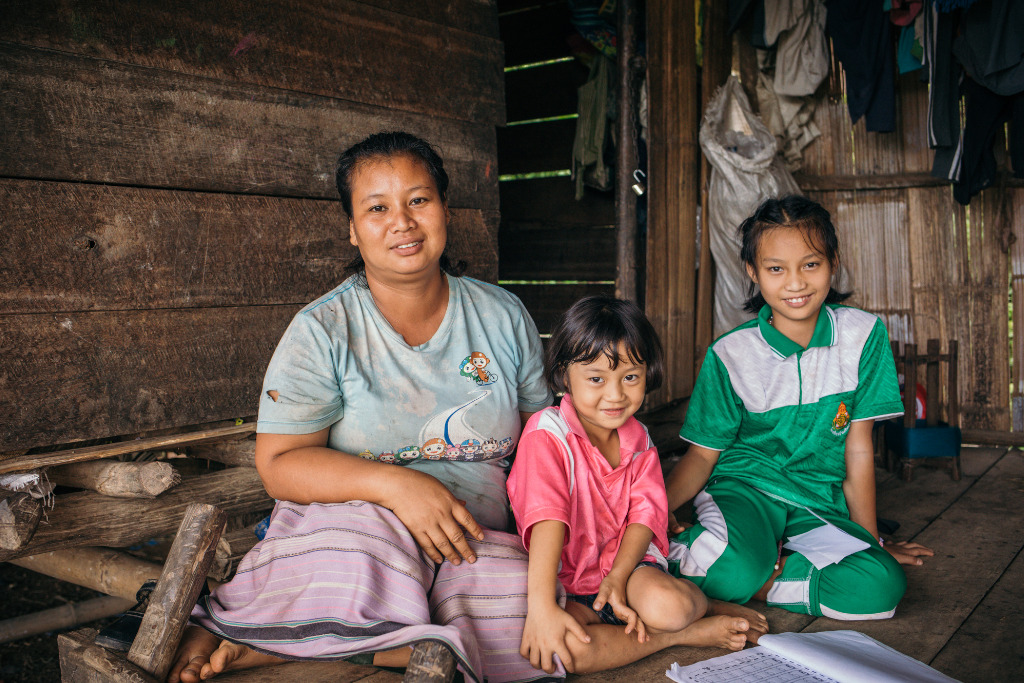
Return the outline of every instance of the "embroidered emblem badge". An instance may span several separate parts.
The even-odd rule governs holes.
[[[831,432],[836,436],[843,436],[848,430],[850,422],[850,416],[847,410],[845,403],[841,402],[837,411],[836,415],[831,424]]]

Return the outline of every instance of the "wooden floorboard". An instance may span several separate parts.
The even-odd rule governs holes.
[[[960,497],[913,539],[935,549],[935,557],[927,559],[924,566],[907,568],[908,590],[893,619],[880,621],[849,623],[819,617],[805,631],[815,631],[854,628],[922,661],[931,662],[958,630],[1001,577],[1024,545],[1024,527],[1019,521],[1024,513],[1024,498],[1021,494],[1021,482],[1024,477],[1024,456],[1016,449],[1007,452]],[[1007,644],[1020,636],[1016,631],[992,634],[993,640],[1004,639]],[[917,487],[909,484],[905,498],[910,498]]]
[[[1024,584],[1024,553],[1019,553],[1008,569],[957,632],[945,645],[930,665],[965,683],[987,683],[991,681],[1024,681],[1024,639],[1019,638],[1024,629],[1024,611],[1021,600],[1021,588]],[[1018,486],[1024,493],[1024,482],[1018,481]]]

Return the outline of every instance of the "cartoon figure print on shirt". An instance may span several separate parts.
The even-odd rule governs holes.
[[[499,380],[499,375],[493,369],[490,358],[483,351],[473,351],[460,362],[458,373],[471,382],[476,389],[469,393],[470,399],[455,408],[428,418],[419,432],[419,444],[411,444],[374,456],[368,448],[360,453],[361,457],[404,466],[418,460],[479,461],[499,459],[511,455],[514,445],[512,437],[506,436],[500,437],[478,433],[465,418],[472,406],[491,395],[493,390],[485,388]]]
[[[831,424],[831,431],[834,436],[843,436],[848,430],[850,422],[850,416],[844,402],[840,402],[836,415]]]

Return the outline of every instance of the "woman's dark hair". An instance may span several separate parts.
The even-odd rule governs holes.
[[[779,228],[796,228],[804,231],[808,243],[828,260],[834,274],[838,274],[841,265],[837,234],[828,211],[818,203],[800,195],[789,195],[784,197],[767,199],[739,226],[742,242],[740,257],[745,264],[757,269],[757,252],[763,235],[768,231]],[[751,281],[748,291],[748,297],[744,304],[744,310],[755,314],[767,303],[755,283]],[[839,303],[849,298],[853,292],[840,292],[831,286],[824,303]]]
[[[603,353],[615,368],[619,364],[618,346],[622,342],[631,361],[646,364],[646,390],[651,391],[661,386],[664,373],[664,356],[660,339],[647,317],[634,302],[603,296],[591,296],[579,300],[568,309],[555,328],[546,352],[546,380],[554,392],[563,393],[567,391],[566,376],[569,365],[577,362],[590,363]]]
[[[440,156],[428,142],[409,133],[394,131],[373,134],[344,151],[339,158],[336,168],[335,179],[343,210],[350,219],[353,215],[351,179],[355,171],[366,162],[407,154],[422,163],[431,176],[443,202],[447,202],[449,179]],[[467,266],[465,261],[452,262],[448,255],[447,245],[440,259],[440,266],[447,274],[458,277],[462,275]],[[345,274],[364,273],[366,267],[360,254],[345,266]]]

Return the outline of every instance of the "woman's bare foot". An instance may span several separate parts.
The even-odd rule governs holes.
[[[743,649],[747,641],[750,628],[749,622],[743,618],[724,615],[702,617],[676,634],[677,638],[675,644],[696,647],[717,647],[737,651]]]
[[[724,616],[737,617],[747,621],[749,625],[746,635],[746,642],[756,644],[760,636],[768,632],[768,622],[764,615],[751,608],[745,606],[713,599],[709,599],[709,607],[706,616]]]
[[[168,683],[197,683],[211,678],[225,671],[280,664],[286,660],[269,655],[258,653],[244,646],[225,640],[220,640],[213,634],[197,626],[189,626],[183,635],[176,658],[167,679]]]

